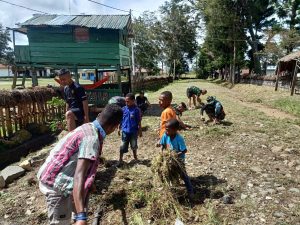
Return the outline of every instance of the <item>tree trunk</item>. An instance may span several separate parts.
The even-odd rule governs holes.
[[[253,61],[254,67],[253,69],[255,74],[261,74],[261,67],[260,58],[258,54],[258,40],[256,39],[256,35],[255,35],[252,27],[249,27],[248,30],[251,37],[251,40],[248,40],[248,42],[250,45],[252,49],[253,55]]]

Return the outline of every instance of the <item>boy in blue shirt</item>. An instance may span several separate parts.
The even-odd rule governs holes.
[[[183,170],[181,174],[180,174],[185,184],[190,199],[192,199],[194,195],[194,192],[190,179],[185,170],[185,163],[184,165],[185,158],[185,154],[187,150],[184,139],[178,132],[180,125],[179,121],[176,119],[171,119],[167,121],[166,126],[166,130],[160,141],[160,145],[164,148],[162,149],[168,149],[175,152],[177,155],[182,165]]]
[[[123,113],[123,118],[120,127],[122,131],[122,144],[120,148],[120,155],[119,162],[118,166],[121,166],[123,163],[123,155],[128,152],[129,144],[130,144],[132,151],[133,149],[134,160],[138,160],[137,156],[137,152],[138,146],[137,144],[138,134],[141,138],[142,134],[141,117],[141,113],[140,109],[136,106],[135,101],[135,95],[131,93],[128,93],[125,98],[126,106],[122,107]],[[120,129],[119,131],[119,136],[120,134]]]

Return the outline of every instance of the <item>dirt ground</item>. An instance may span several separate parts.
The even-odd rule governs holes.
[[[125,156],[126,165],[121,169],[114,167],[118,156],[120,137],[115,133],[106,139],[103,151],[106,162],[100,166],[96,179],[96,191],[91,195],[89,207],[91,225],[94,216],[94,212],[100,209],[99,215],[102,225],[129,224],[137,225],[148,224],[175,224],[176,217],[186,224],[211,224],[260,225],[266,224],[283,225],[295,225],[300,224],[300,137],[299,117],[279,110],[267,104],[268,96],[272,96],[272,100],[286,97],[289,93],[281,92],[274,93],[273,89],[262,87],[239,86],[231,89],[205,81],[191,80],[184,80],[172,84],[156,92],[148,93],[148,98],[153,105],[143,119],[144,134],[139,140],[139,162],[134,162],[131,152]],[[187,123],[193,126],[192,130],[180,132],[185,138],[188,150],[186,162],[187,170],[196,191],[195,201],[191,205],[185,198],[185,190],[182,184],[174,190],[177,194],[170,197],[161,186],[156,184],[156,180],[151,168],[151,160],[158,155],[160,150],[155,147],[160,111],[157,104],[158,94],[164,90],[172,90],[174,97],[173,103],[187,102],[186,93],[186,88],[193,85],[208,89],[208,94],[215,96],[221,101],[227,114],[226,119],[221,125],[206,125],[200,121],[199,110],[192,110],[184,113],[182,119]],[[18,225],[25,224],[46,224],[47,218],[44,199],[37,186],[35,176],[38,166],[21,178],[0,191],[0,224]],[[259,103],[251,100],[259,97],[263,100]],[[42,150],[47,153],[52,147],[48,146]],[[228,204],[227,199],[232,199],[232,204]],[[45,158],[47,154],[40,156]]]

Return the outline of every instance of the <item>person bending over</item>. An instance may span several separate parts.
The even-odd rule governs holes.
[[[226,115],[223,108],[222,104],[214,97],[212,96],[208,96],[207,99],[207,104],[203,105],[200,111],[201,118],[204,122],[205,121],[204,114],[205,111],[209,118],[210,119],[206,122],[214,122],[215,124],[219,124],[220,122],[220,121],[224,120]]]
[[[75,225],[87,225],[88,215],[87,208],[88,198],[88,194],[93,184],[96,174],[100,155],[102,150],[103,142],[106,136],[112,133],[119,125],[123,116],[122,108],[114,104],[107,105],[92,123],[87,123],[77,128],[72,132],[70,132],[55,145],[44,163],[39,170],[37,175],[40,191],[44,194],[46,199],[49,222],[50,225],[69,225],[71,222],[71,213],[75,212]]]
[[[193,98],[193,100],[194,108],[197,108],[197,106],[196,99],[200,106],[201,104],[202,106],[201,98],[200,100],[200,95],[204,95],[208,92],[207,91],[206,89],[201,89],[195,86],[192,86],[188,88],[187,89],[186,93],[189,100],[189,109],[192,109],[192,104],[191,102]]]

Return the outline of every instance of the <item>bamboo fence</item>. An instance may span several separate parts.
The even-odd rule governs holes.
[[[27,89],[9,91],[5,90],[0,90],[0,138],[10,137],[17,131],[24,128],[31,123],[44,124],[54,119],[58,115],[63,115],[65,108],[57,108],[46,103],[54,97],[59,95],[55,90],[51,88],[41,87],[35,87]]]

